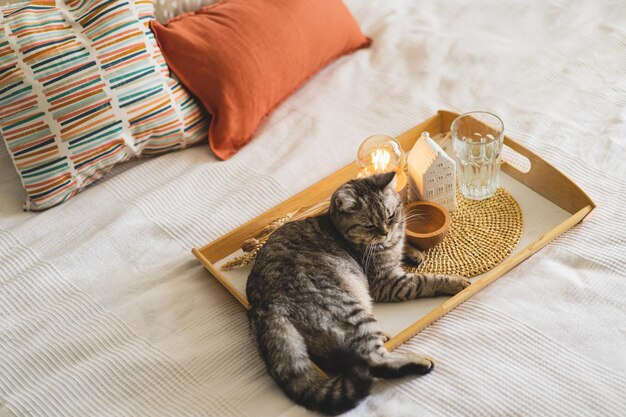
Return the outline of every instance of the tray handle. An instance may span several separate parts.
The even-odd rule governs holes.
[[[511,168],[516,170],[523,174],[527,174],[531,170],[532,166],[531,162],[528,158],[517,152],[507,145],[503,145],[501,156],[502,164],[508,164]]]
[[[502,171],[535,191],[565,210],[573,214],[587,206],[595,207],[593,201],[571,180],[564,174],[534,153],[505,135],[504,145],[508,148],[505,152],[509,158],[503,157]]]

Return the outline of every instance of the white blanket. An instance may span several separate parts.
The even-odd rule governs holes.
[[[439,360],[435,371],[424,377],[376,383],[372,395],[349,416],[624,415],[626,406],[626,222],[623,212],[626,190],[626,5],[620,1],[542,2],[492,1],[452,2],[348,0],[348,5],[374,43],[371,48],[339,60],[320,73],[276,110],[258,132],[254,141],[228,162],[218,162],[206,145],[122,166],[69,202],[40,214],[20,211],[24,195],[5,148],[0,146],[0,415],[129,415],[302,416],[312,414],[289,401],[269,378],[250,338],[243,309],[196,261],[189,250],[215,239],[354,160],[358,142],[373,133],[399,134],[442,108],[460,111],[488,109],[502,116],[508,133],[567,174],[599,205],[585,221],[404,345],[403,349],[429,354]]]

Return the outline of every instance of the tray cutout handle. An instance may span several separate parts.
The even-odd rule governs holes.
[[[504,144],[502,150],[501,157],[504,163],[508,164],[509,166],[523,174],[527,174],[531,170],[532,166],[530,159],[523,155],[517,152],[510,147]]]

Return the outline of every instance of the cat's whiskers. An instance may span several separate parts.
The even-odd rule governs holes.
[[[363,264],[364,271],[367,273],[371,250],[370,252],[370,246],[368,243],[365,248],[365,260]]]
[[[426,217],[424,213],[414,212],[413,213],[406,215],[405,214],[405,218],[418,217]]]
[[[369,245],[365,244],[362,255],[361,260],[361,264],[365,269],[365,264],[367,257],[367,252],[368,246]]]
[[[405,217],[405,222],[411,221],[414,220],[423,220],[427,217],[422,214],[412,214],[410,215]]]
[[[370,244],[366,246],[366,255],[367,253],[364,269],[366,275],[369,270],[369,266],[372,259],[374,253],[375,245],[371,244]]]

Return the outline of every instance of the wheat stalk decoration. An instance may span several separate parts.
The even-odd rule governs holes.
[[[301,220],[309,217],[313,217],[324,213],[328,210],[329,202],[329,198],[323,201],[307,207],[301,208],[292,213],[289,213],[273,221],[258,232],[254,236],[244,241],[241,247],[244,252],[243,254],[232,259],[223,264],[220,269],[227,271],[233,269],[242,268],[254,262],[258,253],[269,239],[273,232],[286,223],[297,220]]]

